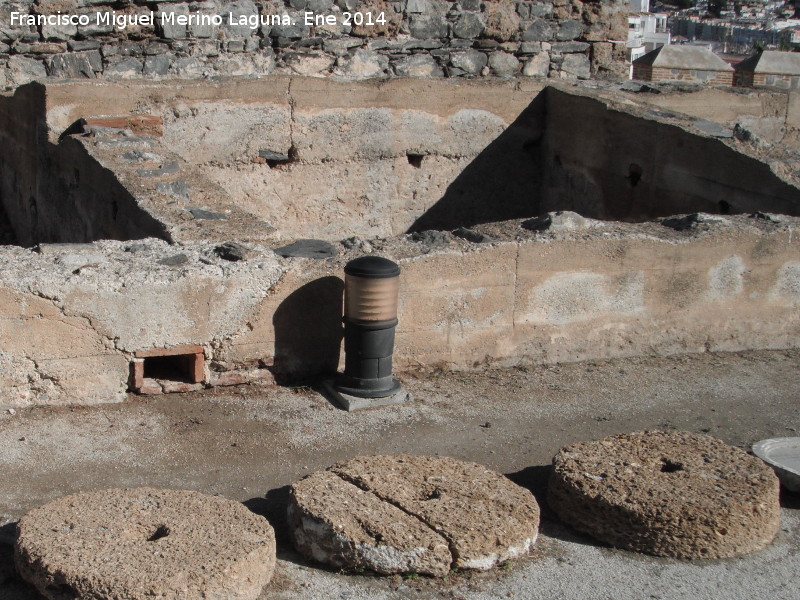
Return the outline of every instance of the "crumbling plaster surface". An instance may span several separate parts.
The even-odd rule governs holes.
[[[152,239],[133,243],[105,242],[83,245],[43,245],[41,253],[14,247],[3,247],[3,269],[0,278],[0,327],[4,341],[1,359],[10,369],[4,370],[3,403],[8,405],[81,403],[86,404],[124,399],[128,385],[128,362],[136,350],[154,347],[169,347],[189,343],[205,345],[210,351],[247,326],[249,315],[284,273],[276,256],[270,255],[235,264],[217,257],[209,246],[174,248],[161,241]]]
[[[758,210],[798,214],[796,132],[789,110],[796,94],[761,92],[750,95],[714,89],[689,91],[664,85],[662,93],[624,93],[611,85],[551,86],[525,81],[487,82],[395,80],[383,82],[346,83],[308,78],[277,77],[261,81],[177,82],[168,86],[145,82],[107,83],[89,87],[72,82],[47,86],[47,118],[52,137],[83,115],[147,112],[164,118],[164,138],[144,141],[80,139],[88,152],[126,184],[140,206],[168,226],[170,239],[224,239],[227,231],[247,234],[254,241],[300,237],[342,238],[351,235],[386,237],[421,228],[452,228],[465,223],[533,215],[550,210],[574,210],[591,217],[634,220],[698,210],[717,212],[722,198],[731,212]],[[232,222],[187,222],[185,207],[211,207]],[[161,161],[139,164],[118,160],[123,151],[140,142]],[[152,175],[161,164],[177,161],[182,168],[166,178]],[[182,186],[178,193],[158,191],[167,182]],[[731,99],[732,108],[714,113],[713,106]],[[286,156],[281,164],[270,164],[264,156]],[[671,102],[688,113],[664,109]],[[631,179],[633,168],[640,168],[640,181]],[[144,178],[137,173],[142,167],[152,173]]]

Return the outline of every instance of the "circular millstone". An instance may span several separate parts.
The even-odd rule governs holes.
[[[74,600],[78,598],[104,598],[109,600],[168,599],[206,599],[223,600],[256,599],[273,574],[276,556],[274,531],[267,521],[237,502],[196,492],[140,488],[136,489],[112,489],[63,497],[30,512],[19,521],[14,560],[20,575],[51,600]]]
[[[561,519],[574,527],[616,547],[661,556],[680,558],[724,558],[762,549],[772,541],[779,527],[779,487],[777,478],[762,461],[711,437],[684,432],[649,431],[608,437],[595,441],[575,443],[562,449],[553,460],[554,468],[548,488],[548,503]]]
[[[527,553],[538,534],[539,508],[532,494],[501,475],[477,464],[437,457],[398,455],[360,457],[306,477],[292,486],[289,510],[289,525],[295,545],[300,552],[318,561],[345,568],[367,568],[380,573],[416,573],[443,577],[453,568],[488,569],[498,563]]]

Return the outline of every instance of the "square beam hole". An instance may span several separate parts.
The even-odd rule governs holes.
[[[197,383],[196,378],[195,367],[196,355],[192,354],[180,355],[156,356],[144,358],[143,377],[160,380],[175,381],[189,383]]]
[[[131,364],[132,383],[131,388],[137,392],[142,392],[146,380],[154,380],[162,382],[169,382],[193,384],[204,382],[204,354],[201,346],[182,346],[173,348],[158,348],[135,352],[135,360]]]

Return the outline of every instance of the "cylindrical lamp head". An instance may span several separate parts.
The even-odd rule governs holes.
[[[349,262],[345,267],[345,319],[353,323],[360,324],[388,323],[397,319],[397,310],[400,268],[397,264],[385,258],[374,256],[365,256]]]

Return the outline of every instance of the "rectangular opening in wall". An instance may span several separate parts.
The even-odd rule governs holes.
[[[136,352],[131,365],[131,390],[141,394],[153,394],[190,391],[201,389],[205,378],[204,371],[204,360],[203,347],[192,345],[169,348],[156,348]]]

